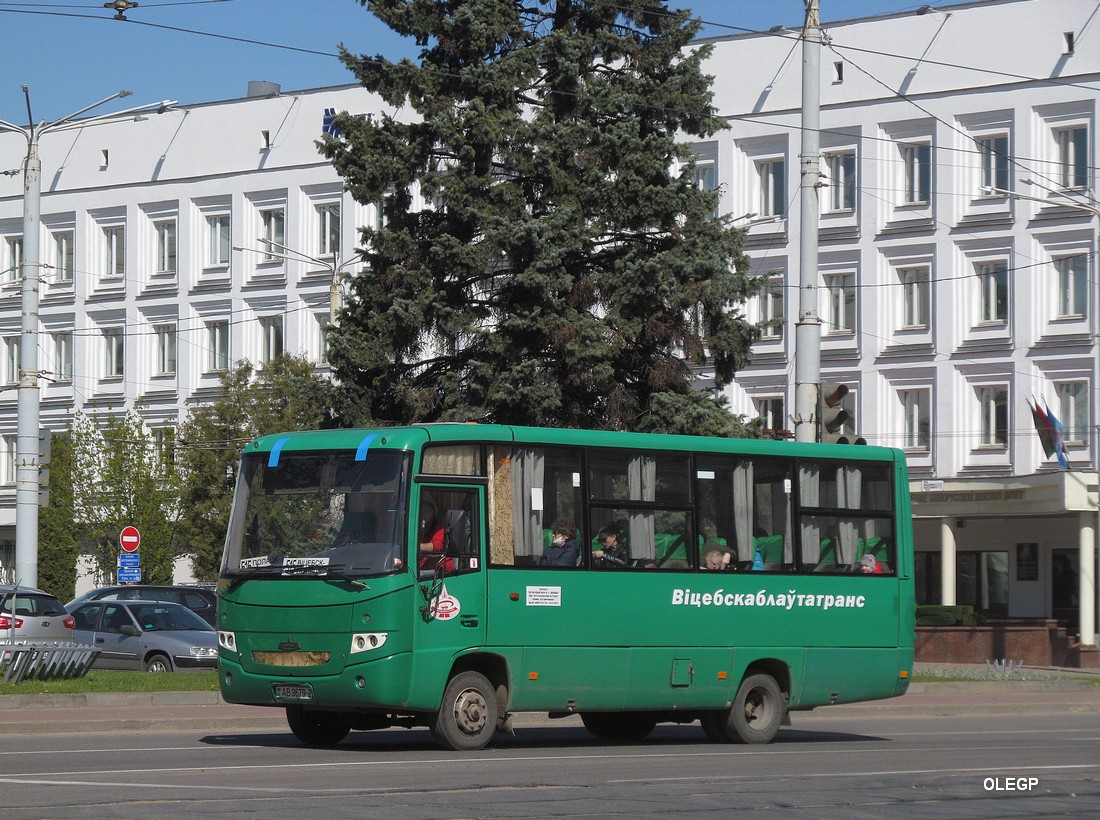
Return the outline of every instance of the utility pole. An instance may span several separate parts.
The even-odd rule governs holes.
[[[80,115],[107,102],[131,95],[132,91],[121,91],[58,120],[34,124],[27,87],[24,83],[22,88],[27,104],[28,126],[22,127],[0,120],[0,130],[22,134],[28,143],[24,167],[23,254],[21,264],[21,323],[17,419],[16,486],[16,583],[35,588],[38,583],[38,532],[40,455],[39,450],[40,406],[38,356],[38,315],[41,280],[40,244],[41,204],[41,163],[39,155],[39,138],[50,131],[71,130],[108,122],[153,109],[164,111],[176,101],[163,101],[82,120],[74,120]]]
[[[818,286],[818,244],[820,172],[820,57],[821,37],[818,0],[805,0],[806,14],[802,37],[802,119],[800,165],[800,196],[799,313],[795,339],[795,441],[812,442],[818,439],[819,420],[817,414],[820,385],[820,354],[821,334]]]

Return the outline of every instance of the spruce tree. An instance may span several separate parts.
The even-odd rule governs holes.
[[[725,126],[712,105],[711,80],[700,70],[707,48],[686,48],[699,25],[657,0],[361,0],[381,21],[422,45],[419,62],[343,55],[361,83],[395,108],[379,117],[340,116],[338,138],[326,137],[321,146],[360,203],[382,203],[384,225],[362,230],[365,268],[351,283],[351,294],[330,343],[345,423],[463,420],[594,428],[693,432],[700,426],[736,434],[741,428],[718,403],[692,389],[692,362],[706,358],[720,387],[744,364],[759,331],[740,311],[757,287],[741,251],[742,233],[714,215],[719,194],[698,187],[688,138],[706,139]]]

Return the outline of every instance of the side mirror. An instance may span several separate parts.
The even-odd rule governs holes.
[[[123,625],[119,628],[119,632],[122,634],[135,637],[140,635],[141,631],[133,625],[127,624],[128,625]]]

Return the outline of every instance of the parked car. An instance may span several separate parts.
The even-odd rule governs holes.
[[[74,640],[74,620],[57,598],[40,590],[22,586],[0,585],[0,642],[26,643],[31,642],[70,643]]]
[[[99,649],[93,668],[165,672],[215,668],[217,657],[217,634],[214,628],[189,609],[177,603],[133,600],[90,601],[76,605],[71,611],[75,624],[74,636],[78,642]]]
[[[212,626],[216,626],[215,620],[217,596],[212,590],[198,586],[170,585],[119,585],[99,588],[79,596],[65,606],[70,613],[77,604],[92,600],[152,600],[179,603],[196,613]]]

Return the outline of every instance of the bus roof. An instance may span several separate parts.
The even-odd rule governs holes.
[[[544,428],[472,423],[433,423],[403,426],[286,432],[259,437],[246,446],[244,453],[268,453],[274,450],[299,451],[322,450],[358,450],[362,448],[415,449],[432,442],[517,442],[533,444],[613,447],[644,450],[669,450],[689,452],[724,452],[874,461],[905,461],[904,453],[892,448],[846,444],[813,444],[765,439],[747,439],[557,428]]]

